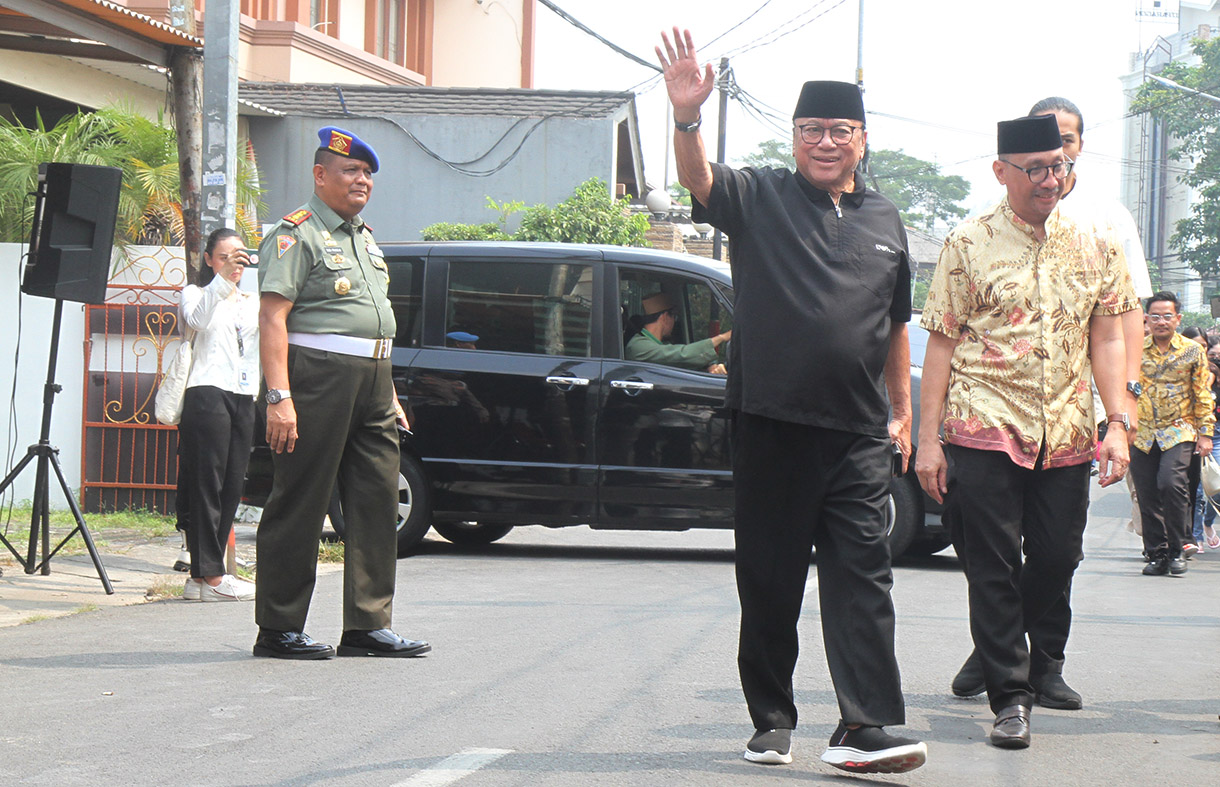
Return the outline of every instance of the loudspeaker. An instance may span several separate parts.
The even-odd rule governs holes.
[[[118,168],[64,163],[44,163],[39,166],[39,187],[30,244],[30,253],[21,289],[30,295],[94,304],[104,303],[110,265],[122,172]]]

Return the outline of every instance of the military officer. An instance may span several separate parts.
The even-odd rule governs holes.
[[[358,215],[370,196],[379,161],[373,149],[349,131],[330,126],[321,129],[313,167],[314,195],[305,206],[285,216],[260,244],[260,347],[266,387],[267,440],[274,453],[273,485],[257,534],[256,656],[292,659],[329,659],[336,650],[305,635],[304,625],[315,582],[317,546],[332,490],[337,479],[346,523],[343,631],[337,651],[340,656],[419,656],[431,650],[429,643],[404,639],[390,629],[396,565],[397,481],[399,454],[395,423],[407,424],[392,383],[390,351],[397,326],[388,298],[388,268],[369,228]]]
[[[731,331],[688,344],[667,344],[663,342],[672,333],[677,320],[677,311],[670,297],[664,293],[658,293],[643,300],[644,322],[642,328],[628,339],[625,350],[627,359],[654,363],[686,369],[705,371],[722,375],[727,373],[724,365],[719,362],[717,348],[731,339]]]

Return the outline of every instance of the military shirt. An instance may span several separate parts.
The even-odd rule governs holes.
[[[287,319],[287,331],[314,334],[339,334],[369,339],[390,338],[396,335],[395,317],[388,299],[388,270],[383,254],[373,239],[371,231],[358,216],[346,222],[315,194],[304,207],[286,216],[274,230],[266,235],[259,249],[260,259],[259,273],[260,292],[276,293],[294,302]]]
[[[688,344],[664,344],[646,329],[642,330],[630,338],[626,346],[626,359],[636,360],[687,369],[704,371],[711,365],[717,362],[718,357],[711,338],[705,339]]]

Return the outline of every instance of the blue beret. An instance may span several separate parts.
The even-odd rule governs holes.
[[[446,334],[447,338],[454,341],[473,343],[479,341],[479,336],[463,331],[453,331]]]
[[[319,129],[320,148],[341,156],[365,161],[370,164],[372,172],[376,173],[379,168],[379,160],[374,150],[366,143],[352,133],[334,126],[327,126]]]

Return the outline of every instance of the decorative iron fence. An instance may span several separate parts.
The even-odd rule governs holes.
[[[180,338],[178,323],[179,292],[187,280],[182,248],[135,246],[115,254],[118,262],[108,286],[105,304],[86,306],[85,369],[83,412],[81,505],[87,513],[133,509],[171,513],[174,509],[177,474],[177,428],[157,423],[154,414],[154,397],[166,364],[172,358]]]

